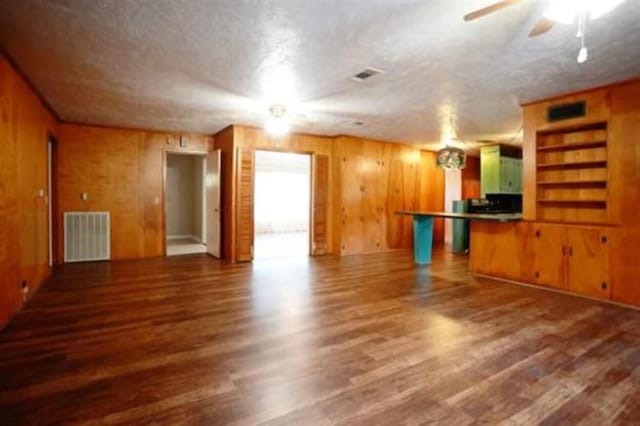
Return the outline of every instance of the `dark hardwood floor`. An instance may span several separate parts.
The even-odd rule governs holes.
[[[358,256],[266,261],[228,266],[203,255],[108,263],[65,265],[54,276],[0,334],[0,422],[7,425],[76,423],[181,424],[360,424],[364,425],[505,423],[512,424],[640,424],[640,312],[560,294],[469,276],[465,259],[437,250],[432,267],[414,267],[410,251]]]

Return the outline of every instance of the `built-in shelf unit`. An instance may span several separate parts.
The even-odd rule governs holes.
[[[607,223],[608,191],[607,122],[598,122],[576,127],[537,132],[536,150],[537,220],[581,223]]]

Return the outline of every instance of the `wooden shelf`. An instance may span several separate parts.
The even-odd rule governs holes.
[[[607,143],[606,140],[602,140],[598,141],[593,141],[577,142],[562,144],[545,146],[541,146],[537,148],[537,152],[558,151],[575,150],[587,148],[595,148],[606,147]]]
[[[606,186],[608,181],[604,180],[559,180],[557,181],[539,181],[537,184],[541,186]]]
[[[536,200],[538,203],[553,204],[602,204],[606,205],[607,201],[603,199],[543,199],[545,198]]]
[[[607,167],[607,160],[594,160],[592,161],[566,162],[550,163],[546,163],[538,164],[537,167],[539,169],[548,169],[557,168],[561,169],[572,168]]]

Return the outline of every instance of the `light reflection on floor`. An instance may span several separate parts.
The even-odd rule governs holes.
[[[309,255],[309,236],[308,232],[292,232],[290,233],[272,233],[256,234],[254,240],[254,260],[280,258],[304,257]]]

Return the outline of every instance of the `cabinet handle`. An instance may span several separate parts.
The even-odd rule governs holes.
[[[535,277],[538,278],[540,277],[540,273],[539,272],[535,272]]]
[[[601,242],[603,243],[607,243],[607,239],[608,240],[606,235],[603,235],[601,238]]]
[[[536,237],[540,237],[541,233],[541,232],[540,230],[536,230],[535,235]]]
[[[604,290],[606,290],[608,286],[609,285],[605,282],[602,282],[601,284],[601,288]]]
[[[569,256],[573,256],[573,250],[572,246],[569,246],[568,248],[568,252]]]
[[[562,255],[565,256],[566,256],[566,246],[563,245],[562,248]]]

